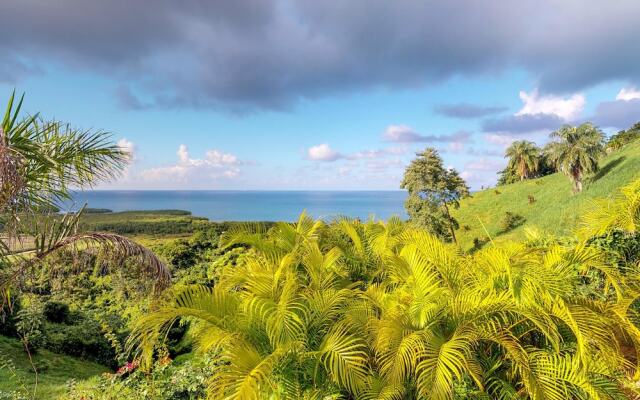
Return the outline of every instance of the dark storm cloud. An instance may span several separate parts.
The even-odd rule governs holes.
[[[621,100],[605,102],[600,103],[596,108],[594,115],[592,119],[596,125],[603,127],[611,127],[619,129],[627,129],[635,123],[640,121],[640,99],[633,99],[631,100]]]
[[[546,130],[553,130],[559,128],[566,122],[556,115],[539,113],[540,114],[533,114],[515,115],[499,118],[483,120],[481,129],[485,132],[499,133],[522,134]]]
[[[523,68],[537,77],[543,91],[573,90],[615,78],[640,83],[640,54],[638,50],[640,1],[622,0],[609,3],[547,0],[499,1],[454,0],[450,1],[417,1],[355,0],[347,2],[266,0],[189,1],[71,0],[46,1],[34,0],[3,0],[0,4],[0,15],[5,17],[0,25],[0,72],[19,70],[21,73],[5,74],[2,79],[15,80],[31,69],[41,68],[52,62],[74,69],[95,71],[115,81],[114,88],[124,82],[130,91],[120,93],[123,104],[168,107],[218,107],[235,110],[286,109],[300,100],[344,92],[360,91],[378,87],[421,87],[454,76],[477,76],[495,73],[510,67]]]
[[[434,107],[434,111],[439,114],[452,118],[467,119],[471,119],[488,116],[506,111],[507,107],[488,106],[484,106],[465,103],[460,103],[456,104],[441,104]]]

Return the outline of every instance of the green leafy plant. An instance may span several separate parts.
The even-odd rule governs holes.
[[[224,248],[242,243],[250,248],[242,264],[221,268],[214,287],[193,286],[175,289],[153,312],[140,318],[128,343],[143,369],[151,368],[162,339],[178,318],[191,320],[190,334],[196,350],[213,356],[216,367],[208,378],[208,395],[214,398],[423,398],[427,399],[478,398],[568,399],[624,398],[637,392],[629,383],[636,371],[632,360],[640,340],[631,307],[637,292],[638,273],[605,265],[601,251],[582,242],[563,244],[553,240],[495,244],[465,256],[425,231],[392,219],[389,223],[340,220],[328,225],[302,216],[296,224],[281,223],[268,230],[256,223],[226,232],[221,239]],[[596,277],[602,285],[588,286],[584,277]]]
[[[520,215],[507,211],[500,222],[501,232],[507,232],[516,228],[521,225],[525,222],[525,218]]]

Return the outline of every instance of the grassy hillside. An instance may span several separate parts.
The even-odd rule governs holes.
[[[583,192],[575,195],[571,193],[571,183],[567,177],[559,173],[536,179],[490,189],[475,193],[472,197],[462,201],[461,206],[454,214],[462,227],[458,232],[460,242],[464,249],[471,248],[474,238],[485,238],[487,235],[479,221],[480,220],[494,240],[519,239],[523,237],[524,226],[535,226],[546,232],[562,235],[571,233],[584,209],[596,198],[601,198],[616,194],[620,187],[635,179],[640,179],[640,141],[636,141],[609,155],[601,163],[601,170],[591,178],[586,180]],[[524,224],[507,232],[501,232],[501,223],[507,211],[523,216],[526,220]],[[528,203],[530,194],[536,200],[532,204]]]
[[[110,371],[105,367],[95,363],[84,361],[71,357],[57,354],[41,349],[34,357],[34,364],[44,369],[38,375],[38,384],[36,394],[36,399],[54,399],[64,394],[68,380],[73,379],[77,382]],[[14,339],[0,336],[0,366],[3,365],[0,370],[0,399],[7,398],[12,398],[8,393],[15,392],[25,394],[24,398],[33,393],[35,376],[30,363],[21,343]],[[10,365],[4,365],[7,360],[11,360]]]

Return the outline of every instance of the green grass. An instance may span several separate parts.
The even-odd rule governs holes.
[[[540,178],[484,190],[461,202],[461,207],[453,213],[462,228],[457,231],[459,241],[465,251],[472,246],[474,238],[482,238],[488,236],[482,225],[483,223],[493,240],[518,239],[524,238],[524,226],[535,226],[543,231],[558,235],[570,235],[577,225],[580,216],[590,205],[594,199],[616,195],[620,187],[640,177],[640,141],[636,141],[602,159],[600,172],[585,180],[583,192],[575,195],[571,192],[571,182],[565,175],[558,173]],[[524,224],[508,232],[501,232],[500,224],[507,211],[523,216],[527,220]],[[529,204],[528,195],[535,197],[535,203]]]
[[[35,366],[41,365],[47,369],[38,373],[38,382],[36,393],[36,399],[54,399],[64,395],[67,382],[71,379],[81,381],[100,374],[111,371],[103,366],[92,362],[84,361],[68,356],[56,354],[46,350],[41,350],[33,356]],[[5,365],[0,370],[0,398],[9,398],[6,393],[15,391],[29,395],[33,394],[35,383],[35,375],[27,355],[24,351],[21,343],[16,339],[0,336],[0,364],[4,364],[9,359],[11,367]]]

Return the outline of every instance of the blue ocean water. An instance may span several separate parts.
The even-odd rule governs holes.
[[[394,215],[406,218],[403,206],[406,195],[405,191],[141,191],[101,190],[74,192],[74,201],[65,205],[72,211],[87,203],[90,208],[106,208],[115,211],[172,209],[190,210],[194,216],[206,217],[213,221],[295,221],[303,210],[315,218],[327,219],[336,216],[346,216],[354,218],[366,219],[372,216],[378,219],[386,219]]]

